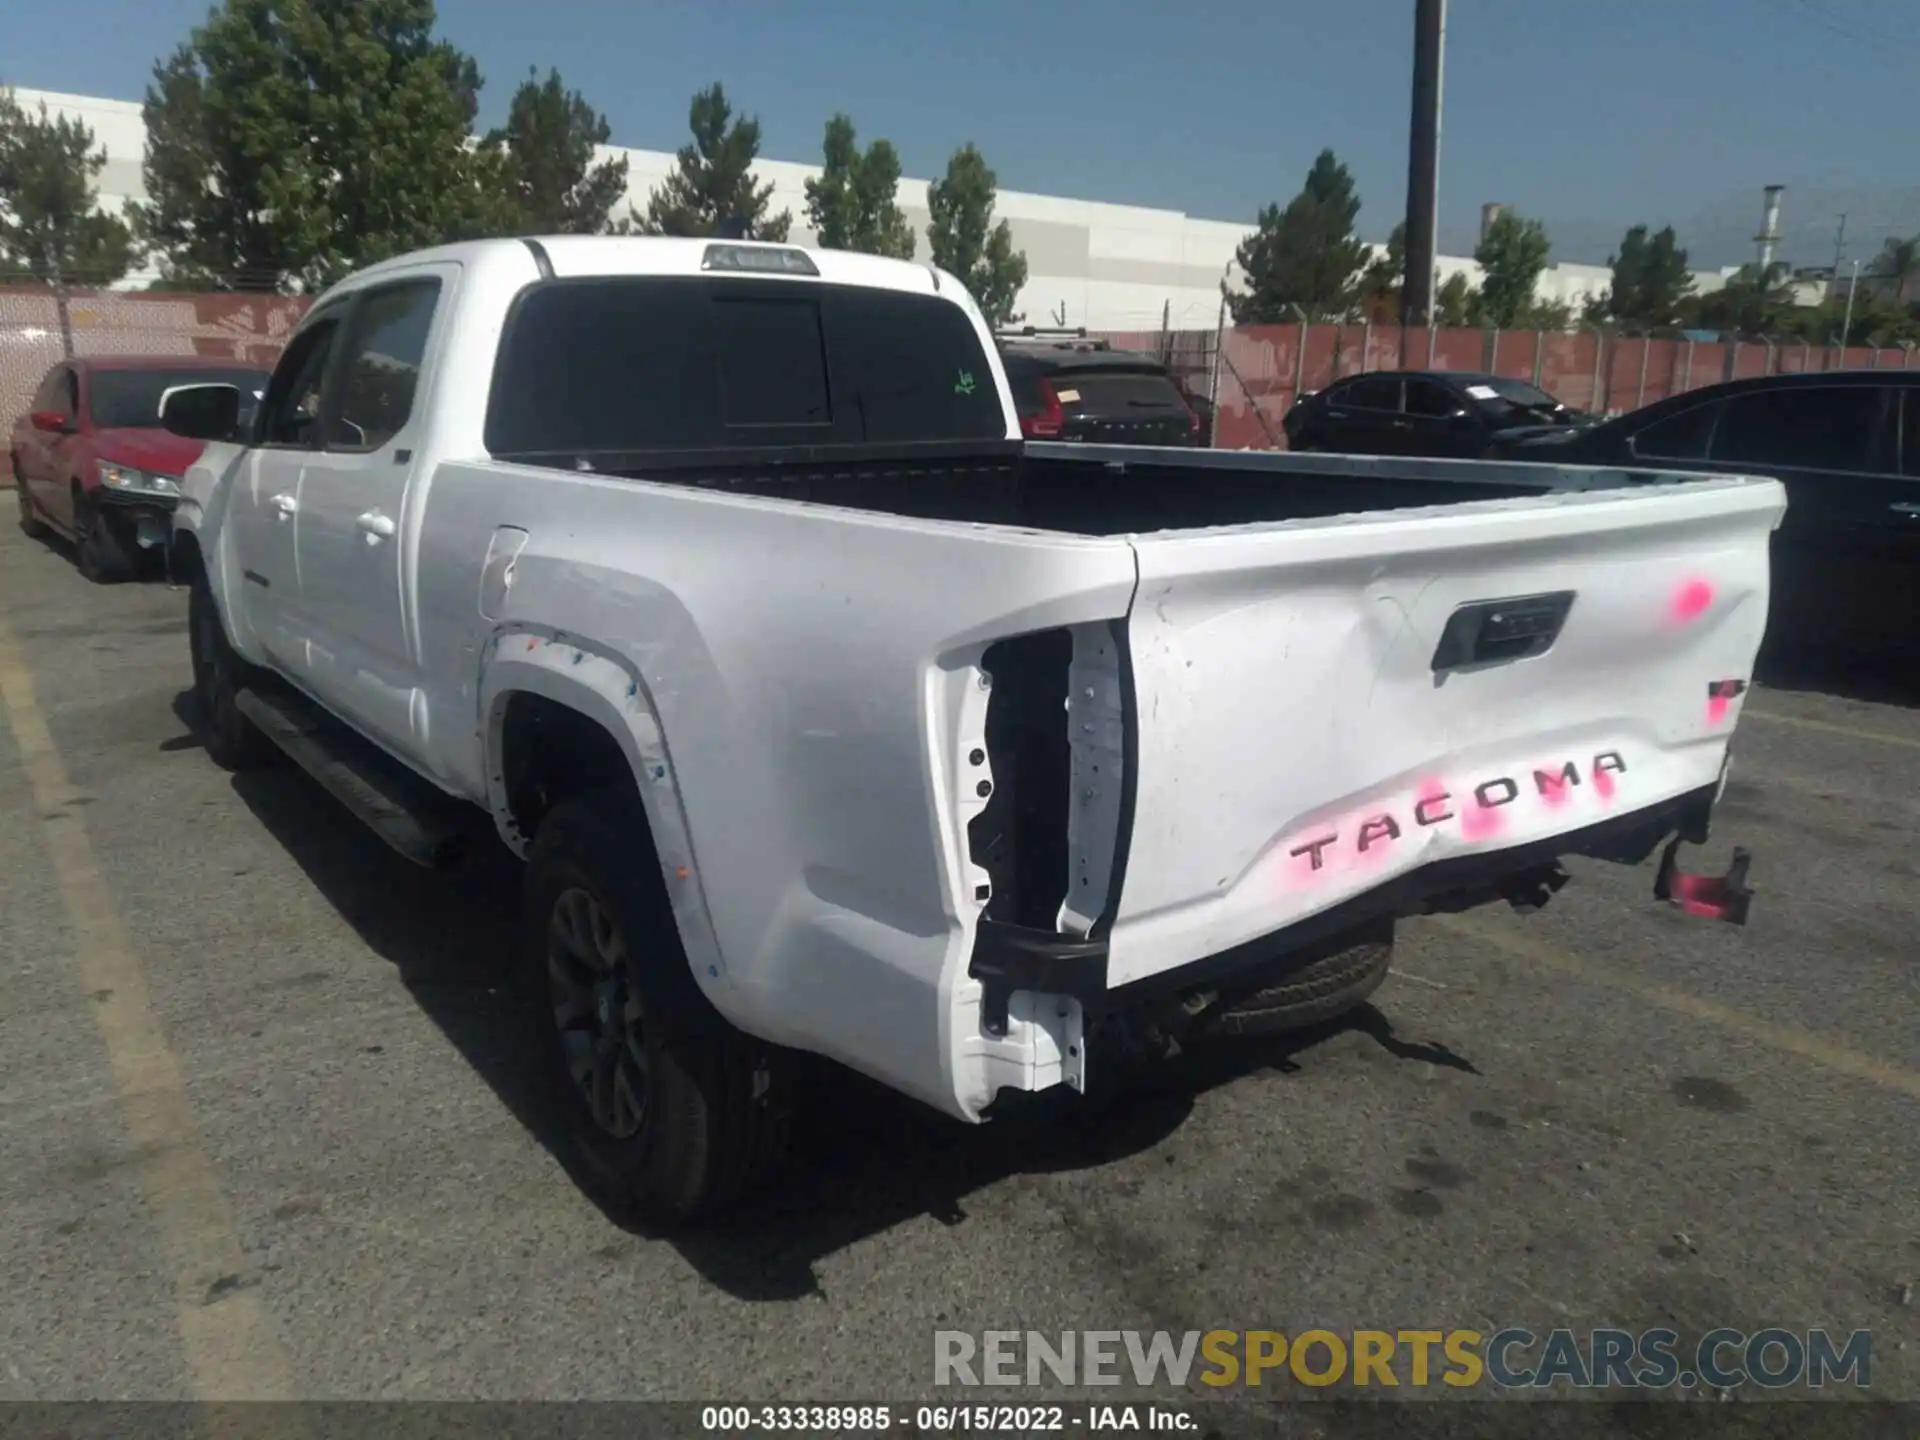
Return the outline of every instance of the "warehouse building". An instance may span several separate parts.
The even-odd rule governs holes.
[[[1239,287],[1235,253],[1250,223],[1199,219],[1177,211],[1001,190],[995,214],[1009,221],[1015,246],[1026,254],[1030,275],[1017,303],[1027,324],[1082,326],[1097,330],[1212,329],[1221,319],[1221,283]],[[88,125],[108,157],[98,181],[102,204],[114,209],[143,197],[144,128],[139,103],[19,89],[13,93],[23,106],[76,117]],[[772,209],[792,211],[795,239],[810,244],[812,235],[805,225],[804,181],[821,173],[817,166],[762,159],[755,169],[773,188]],[[1560,264],[1542,274],[1538,296],[1574,306],[1606,288],[1610,275],[1605,266]],[[629,163],[629,201],[639,209],[676,164],[672,152],[610,148]],[[927,180],[902,178],[898,196],[926,258]],[[1477,285],[1480,267],[1469,258],[1442,256],[1436,264],[1440,282],[1462,271]],[[1718,287],[1723,276],[1712,271],[1696,277],[1702,290]],[[141,286],[158,275],[150,271],[128,277],[127,286]]]

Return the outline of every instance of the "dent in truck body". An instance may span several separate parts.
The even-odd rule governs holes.
[[[1578,844],[1582,813],[1398,857],[1370,876],[1288,897],[1233,883],[1290,834],[1344,810],[1417,806],[1437,768],[1484,777],[1618,748],[1643,788],[1621,799],[1618,818],[1652,823],[1725,752],[1725,722],[1699,734],[1702,682],[1745,672],[1765,614],[1763,522],[1778,520],[1779,486],[1694,481],[1672,496],[1548,497],[1544,470],[1517,466],[1481,487],[1526,498],[1355,515],[1346,465],[1298,518],[1285,487],[1304,470],[1295,458],[1180,452],[1180,463],[1219,478],[1199,512],[1153,474],[1133,476],[1134,508],[1117,512],[1098,486],[1101,456],[1059,446],[988,457],[994,475],[807,481],[820,503],[699,488],[637,465],[632,477],[490,459],[483,440],[490,376],[511,297],[539,273],[524,245],[462,248],[467,272],[415,404],[428,410],[403,511],[402,603],[420,686],[409,764],[493,813],[504,840],[521,847],[499,747],[514,695],[538,695],[605,728],[635,773],[696,979],[723,1015],[748,1034],[826,1055],[951,1114],[977,1120],[998,1089],[1082,1083],[1087,1022],[1141,985],[1184,985],[1230,950],[1291,945],[1353,905],[1401,905],[1455,867],[1492,877]],[[1430,659],[1434,605],[1539,590],[1572,570],[1588,584],[1561,648],[1573,660],[1566,690],[1520,668],[1413,684],[1400,662]],[[1025,702],[1038,767],[1045,884],[1003,882],[970,843],[993,802],[1021,789],[995,738],[996,647],[1048,635]],[[548,259],[558,272],[692,267],[695,243],[560,239]],[[1675,565],[1716,576],[1715,600],[1676,631],[1632,609],[1643,594],[1659,616]],[[224,536],[208,556],[236,648],[249,655],[244,594]],[[824,252],[819,263],[900,290],[926,293],[924,270]],[[1621,688],[1627,639],[1650,635],[1662,689],[1644,697]],[[504,595],[481,602],[487,558],[503,526],[525,533]],[[944,286],[974,319],[1014,438],[1018,435],[989,334],[959,287]],[[1048,505],[1028,506],[1032,453],[1055,469]],[[1475,698],[1513,712],[1493,736],[1461,708]],[[756,477],[763,492],[793,483],[791,464]],[[1667,701],[1681,659],[1704,667]],[[247,484],[244,463],[227,466],[225,492]],[[1154,456],[1129,453],[1108,468],[1151,467]],[[884,513],[888,504],[930,508],[939,518]],[[356,285],[401,273],[375,266]]]

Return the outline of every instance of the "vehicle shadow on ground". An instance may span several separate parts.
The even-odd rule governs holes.
[[[1337,1035],[1363,1033],[1396,1058],[1472,1071],[1472,1063],[1441,1046],[1404,1041],[1381,1011],[1364,1005],[1339,1021],[1281,1038],[1210,1042],[1170,1061],[1143,1066],[1100,1095],[1044,1095],[986,1126],[966,1126],[831,1063],[804,1064],[791,1160],[774,1186],[712,1227],[664,1236],[710,1282],[742,1300],[786,1300],[818,1293],[815,1263],[850,1244],[922,1216],[956,1227],[967,1223],[967,1198],[1013,1176],[1093,1169],[1150,1150],[1178,1131],[1205,1092],[1258,1072],[1292,1073],[1303,1056]],[[234,791],[370,948],[394,965],[416,1002],[580,1189],[600,1202],[572,1154],[553,1096],[535,1062],[532,1026],[544,1019],[523,1002],[514,972],[521,866],[498,842],[482,846],[466,872],[439,875],[413,866],[390,851],[291,763],[231,776]],[[174,711],[193,734],[193,699],[182,693]],[[602,1203],[608,1221],[637,1236],[647,1234]]]

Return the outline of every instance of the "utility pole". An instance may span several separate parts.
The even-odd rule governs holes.
[[[1445,17],[1445,0],[1415,0],[1415,28],[1408,186],[1405,228],[1405,269],[1401,315],[1403,327],[1430,324],[1433,304]],[[1407,337],[1402,329],[1403,353]]]
[[[1848,292],[1846,309],[1840,341],[1840,363],[1844,368],[1845,360],[1845,353],[1850,332],[1855,293],[1858,288],[1861,264],[1857,258],[1853,263],[1853,273]]]
[[[1847,214],[1843,212],[1838,217],[1838,223],[1833,268],[1833,275],[1836,282],[1839,278],[1842,261],[1844,253],[1844,248]]]

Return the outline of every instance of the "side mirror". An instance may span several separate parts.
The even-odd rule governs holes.
[[[51,434],[72,434],[75,429],[72,419],[62,412],[55,410],[41,410],[30,413],[29,422],[34,429]]]
[[[159,415],[165,430],[186,438],[207,441],[228,441],[238,437],[243,395],[237,386],[220,383],[200,383],[170,387],[162,393],[159,404]]]

